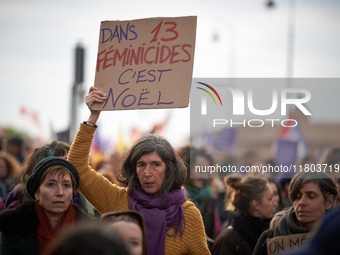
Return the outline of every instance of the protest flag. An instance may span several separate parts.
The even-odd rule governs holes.
[[[299,125],[295,119],[294,113],[290,113],[289,117],[289,121],[285,123],[285,125],[280,129],[277,141],[275,141],[273,148],[273,157],[277,165],[288,166],[292,171],[298,162],[298,161],[307,156],[309,152],[307,144],[302,131]],[[279,176],[283,178],[287,176],[288,178],[292,177],[292,174],[288,173],[284,175]]]

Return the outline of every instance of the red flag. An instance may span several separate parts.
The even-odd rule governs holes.
[[[25,106],[22,106],[20,109],[20,111],[21,115],[26,116],[32,119],[35,123],[35,124],[39,124],[39,117],[38,113],[32,110],[27,109]]]

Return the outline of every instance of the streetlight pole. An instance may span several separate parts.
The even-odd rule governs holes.
[[[289,0],[288,3],[288,27],[287,32],[288,30],[287,37],[287,46],[286,67],[286,78],[288,78],[288,82],[287,87],[291,87],[291,83],[290,78],[293,78],[294,74],[294,54],[295,34],[295,0]],[[274,8],[276,3],[272,0],[268,0],[265,5],[269,8]]]
[[[287,45],[286,66],[286,87],[289,88],[293,86],[292,81],[292,79],[294,75],[294,55],[295,33],[295,0],[288,0],[288,16],[287,21],[288,19],[287,30]],[[270,9],[275,7],[275,2],[272,0],[268,0],[266,3],[267,8],[271,8]],[[293,111],[291,104],[288,109],[289,113]]]
[[[288,11],[288,26],[287,55],[287,78],[293,78],[294,72],[293,74],[294,57],[294,53],[295,33],[295,0],[289,0],[288,3],[289,4]]]
[[[84,79],[84,52],[85,52],[84,48],[79,45],[76,47],[75,54],[75,80],[72,88],[71,103],[71,114],[70,118],[69,139],[69,143],[73,143],[72,142],[77,130],[77,126],[79,125],[79,119],[78,121],[79,113],[79,106],[81,103],[83,99],[84,93],[83,83]]]

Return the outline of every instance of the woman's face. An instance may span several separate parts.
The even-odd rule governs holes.
[[[273,192],[273,197],[272,201],[274,209],[276,210],[278,206],[279,202],[279,191],[275,183],[270,182],[269,184]]]
[[[257,210],[258,208],[258,216],[262,219],[270,219],[273,217],[275,209],[273,203],[273,191],[269,183],[267,183],[267,187],[264,193],[262,198],[262,202],[258,205]]]
[[[142,188],[146,193],[152,197],[157,197],[159,194],[159,192],[165,178],[166,166],[165,162],[161,158],[156,151],[151,153],[142,155],[137,161],[136,169],[138,178],[140,182]]]
[[[191,177],[190,181],[192,186],[199,189],[203,188],[205,182],[209,177],[209,172],[206,170],[208,166],[210,166],[209,162],[205,157],[201,156],[197,156],[194,165],[192,170],[191,168]],[[206,172],[201,172],[204,171]],[[197,171],[196,169],[197,167]]]
[[[141,228],[136,223],[128,221],[122,220],[118,221],[115,221],[111,223],[110,222],[110,227],[120,236],[124,239],[125,243],[129,250],[131,255],[141,255],[143,252],[143,236]]]
[[[294,210],[300,226],[305,227],[310,227],[323,216],[326,211],[332,207],[333,202],[334,198],[332,195],[329,201],[325,201],[325,200],[319,187],[319,185],[311,181],[305,183],[297,194],[296,198],[293,202]]]
[[[57,173],[53,175],[48,174],[45,179],[40,185],[35,195],[36,200],[39,200],[39,204],[43,207],[46,212],[47,216],[54,216],[63,215],[69,206],[73,195],[73,190],[71,178],[70,174],[66,173],[63,175]]]

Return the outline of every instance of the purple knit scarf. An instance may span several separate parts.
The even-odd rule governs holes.
[[[184,218],[184,209],[183,202],[187,201],[183,188],[174,190],[167,196],[160,196],[153,198],[146,194],[138,184],[133,189],[132,193],[128,199],[129,208],[139,212],[143,215],[145,223],[148,240],[148,254],[153,255],[164,254],[165,244],[165,239],[167,228],[174,227],[175,232],[174,237],[179,233],[181,237],[184,232],[185,219]]]

